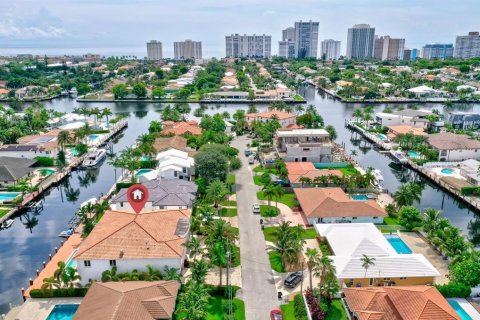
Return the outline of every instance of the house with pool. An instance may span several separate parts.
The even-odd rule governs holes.
[[[429,121],[427,120],[427,116],[432,114],[432,111],[407,109],[390,113],[379,112],[375,114],[375,121],[382,127],[395,126],[404,125],[413,127],[427,129]]]
[[[34,135],[25,136],[17,139],[17,144],[7,144],[0,147],[0,156],[5,156],[19,158],[33,159],[36,157],[47,157],[56,158],[59,150],[58,142],[57,138],[58,134],[61,130],[56,129],[45,133]]]
[[[387,215],[386,211],[377,203],[376,199],[368,195],[347,195],[341,188],[335,187],[326,187],[322,188],[293,188],[302,212],[309,225],[313,225],[319,223],[373,223],[382,224],[384,219]]]
[[[330,177],[335,176],[341,179],[343,175],[342,171],[334,169],[325,169],[321,170],[316,168],[312,162],[286,162],[286,166],[288,173],[288,180],[290,184],[293,188],[305,186],[304,185],[301,180],[302,177],[307,177],[313,182],[318,182],[314,179],[324,176]]]
[[[191,181],[195,173],[194,158],[190,156],[187,152],[171,148],[165,151],[158,153],[156,157],[158,164],[156,169],[150,172],[140,175],[138,179],[142,182],[149,181],[154,179],[167,180],[177,179]]]
[[[470,136],[466,135],[457,134],[449,132],[445,132],[445,133],[429,134],[427,141],[428,145],[439,153],[438,161],[445,162],[461,161],[469,159],[480,160],[480,141],[471,138]]]
[[[139,271],[147,271],[147,264],[161,270],[167,267],[174,268],[181,270],[186,254],[185,242],[188,242],[191,210],[145,210],[138,214],[132,211],[107,211],[92,231],[83,241],[78,248],[73,258],[76,263],[78,272],[82,278],[82,285],[88,284],[89,279],[101,280],[102,273],[116,266],[118,272],[130,272],[135,269]]]
[[[340,283],[340,288],[363,287],[401,286],[424,285],[432,285],[440,274],[432,264],[421,254],[414,254],[398,235],[383,235],[373,223],[344,224],[344,223],[336,224],[315,224],[315,228],[321,240],[328,244],[333,254],[331,258],[336,269],[336,276]],[[362,260],[363,254],[375,259],[368,269],[364,269]]]
[[[172,180],[154,180],[148,181],[142,184],[148,189],[149,196],[144,208],[147,209],[166,209],[170,210],[187,209],[192,208],[193,202],[196,198],[197,186],[194,182],[176,179]],[[127,195],[127,188],[123,188],[111,199],[111,210],[132,210]]]
[[[34,165],[38,162],[34,159],[0,156],[0,190],[5,189],[11,186],[15,186],[18,182],[30,176],[35,170]],[[12,193],[7,197],[4,192],[2,198],[2,193],[0,193],[0,202],[5,201],[9,201],[16,197],[16,194],[12,199]]]
[[[274,147],[279,157],[286,162],[332,162],[332,155],[333,145],[329,137],[329,133],[323,129],[283,129],[277,131],[274,138]]]

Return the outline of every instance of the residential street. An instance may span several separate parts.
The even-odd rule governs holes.
[[[242,274],[242,288],[246,311],[246,320],[253,320],[257,319],[262,320],[268,319],[270,310],[279,308],[280,301],[278,299],[272,272],[267,254],[265,241],[260,225],[260,215],[254,215],[251,208],[256,201],[256,195],[257,187],[253,184],[252,172],[248,162],[248,158],[244,156],[244,151],[249,140],[245,137],[238,137],[232,142],[232,146],[240,150],[239,158],[242,160],[242,166],[236,174],[238,221],[240,232],[241,262]]]

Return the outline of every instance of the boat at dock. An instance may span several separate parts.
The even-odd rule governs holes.
[[[75,87],[71,89],[70,89],[68,93],[70,93],[68,94],[74,97],[76,97],[78,93],[77,89]]]
[[[95,167],[99,164],[106,158],[106,150],[104,149],[97,149],[92,151],[91,151],[86,155],[82,164],[82,167],[88,168]]]
[[[97,202],[97,198],[92,198],[90,199],[89,199],[85,201],[80,204],[80,208],[84,207],[91,204],[92,205],[96,204]]]
[[[61,96],[68,96],[69,94],[70,93],[66,90],[62,90],[61,92]]]
[[[7,229],[11,227],[14,222],[14,220],[12,219],[7,219],[7,220],[3,222],[0,226],[1,229]]]
[[[63,231],[57,236],[65,238],[67,238],[74,234],[74,230],[73,228],[69,228],[69,229]]]
[[[384,181],[384,179],[382,175],[381,176],[381,171],[378,169],[374,169],[376,170],[372,170],[374,171],[372,172],[375,178],[375,180],[379,182]]]
[[[393,158],[393,159],[395,163],[403,164],[407,164],[408,162],[408,160],[401,151],[396,151],[392,150],[390,153]]]

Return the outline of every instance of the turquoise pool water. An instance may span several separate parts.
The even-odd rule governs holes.
[[[377,134],[377,137],[381,140],[386,140],[389,138],[383,134]]]
[[[71,154],[76,156],[80,154],[80,152],[76,149],[71,149]]]
[[[19,195],[22,194],[19,192],[0,192],[0,201],[10,201],[14,199]]]
[[[42,174],[46,176],[48,176],[56,172],[54,171],[56,170],[50,169],[40,169],[38,170],[40,174]]]
[[[351,195],[351,197],[353,200],[360,201],[364,201],[368,200],[368,197],[365,195]]]
[[[453,300],[448,300],[448,302],[450,305],[460,317],[463,320],[472,320],[472,319],[465,311],[460,305],[457,301]]]
[[[446,174],[451,174],[455,171],[453,169],[447,168],[443,168],[441,171],[441,173]]]
[[[396,251],[397,253],[402,254],[410,254],[413,252],[412,251],[403,240],[399,237],[395,235],[387,235],[385,236],[387,240],[392,246]]]
[[[149,172],[154,171],[151,169],[141,169],[137,171],[135,175],[137,177]]]
[[[417,152],[413,151],[408,151],[408,155],[412,158],[418,158],[419,156]]]
[[[61,305],[57,305],[54,307],[49,315],[46,320],[72,320],[76,311],[77,311],[79,305],[73,304],[65,304]]]
[[[141,157],[141,161],[147,161],[151,159],[147,156],[145,155]]]
[[[67,264],[66,266],[69,267],[76,268],[77,266],[77,262],[74,260],[70,260]]]
[[[88,140],[92,141],[98,139],[99,136],[97,135],[89,135],[88,138]]]

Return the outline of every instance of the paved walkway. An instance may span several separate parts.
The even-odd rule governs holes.
[[[256,189],[253,180],[252,171],[247,158],[243,156],[246,145],[249,141],[246,137],[238,137],[232,142],[232,146],[240,150],[240,158],[242,162],[242,167],[236,173],[238,216],[238,223],[240,227],[241,264],[242,272],[242,295],[245,302],[246,314],[246,320],[263,320],[268,319],[270,310],[279,308],[280,301],[277,298],[277,294],[275,284],[266,249],[264,237],[260,227],[260,216],[252,214],[252,205],[257,202],[256,195]]]
[[[279,225],[281,222],[290,221],[292,226],[301,225],[305,227],[307,223],[300,211],[294,211],[286,205],[282,203],[278,203],[277,206],[281,213],[277,217],[265,218],[263,219],[267,222],[264,224],[273,226],[275,225]],[[259,204],[268,205],[268,201],[259,200],[258,202]],[[271,206],[275,207],[275,201],[271,201]]]
[[[60,304],[80,304],[83,298],[72,298],[56,298],[34,299],[29,299],[21,306],[12,310],[6,317],[5,320],[45,320],[53,309],[55,305]]]

